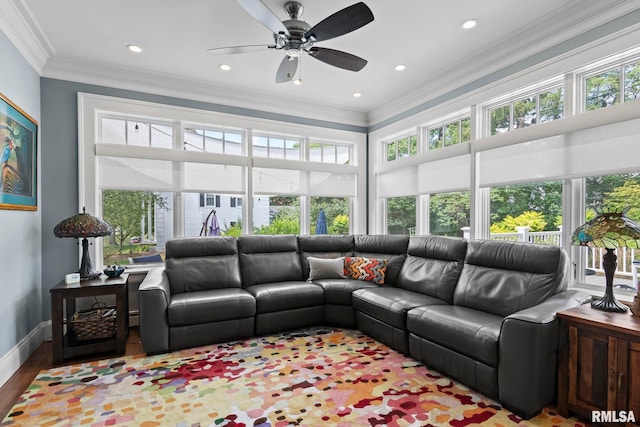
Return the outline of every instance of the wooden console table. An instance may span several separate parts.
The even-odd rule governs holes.
[[[103,276],[97,279],[84,281],[67,285],[63,280],[50,290],[52,311],[52,330],[53,364],[58,365],[63,363],[64,359],[98,353],[114,352],[119,355],[125,353],[128,330],[128,305],[127,286],[128,274],[124,273],[120,277],[110,278]],[[67,326],[67,333],[64,332],[64,326],[72,317],[76,310],[76,298],[101,296],[99,295],[115,295],[116,303],[116,333],[114,337],[101,339],[78,341],[74,339],[73,334]]]
[[[627,425],[638,425],[640,413],[640,318],[631,316],[630,312],[622,313],[611,313],[592,309],[588,304],[557,313],[560,320],[562,337],[559,356],[558,377],[558,410],[561,415],[568,416],[570,411],[577,413],[587,420],[591,420],[591,411],[615,411],[616,413],[633,411],[637,423]]]

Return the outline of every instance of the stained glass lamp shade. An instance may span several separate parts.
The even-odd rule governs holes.
[[[60,238],[67,237],[78,238],[82,238],[82,245],[83,251],[79,273],[82,280],[85,280],[99,277],[101,273],[93,270],[91,261],[88,250],[88,237],[97,237],[111,235],[113,231],[112,227],[102,219],[93,216],[85,212],[85,208],[83,208],[83,212],[75,215],[60,222],[54,228],[54,235]]]
[[[572,245],[587,246],[595,248],[605,248],[606,252],[603,257],[603,267],[605,272],[606,284],[605,295],[600,299],[592,302],[592,308],[610,312],[625,312],[629,308],[615,299],[613,291],[613,278],[616,270],[617,262],[616,249],[622,247],[632,248],[636,249],[640,247],[640,225],[632,220],[624,216],[624,211],[620,212],[603,212],[595,218],[575,230],[572,236]]]

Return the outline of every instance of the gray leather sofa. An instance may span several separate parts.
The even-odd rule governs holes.
[[[559,248],[514,242],[470,240],[432,236],[322,236],[260,236],[184,238],[172,240],[166,243],[165,266],[152,269],[139,287],[140,327],[143,349],[150,354],[316,325],[355,328],[502,403],[505,407],[526,419],[536,414],[554,397],[559,328],[554,313],[590,301],[590,294],[567,290],[567,254]],[[384,285],[340,277],[309,279],[309,257],[331,259],[346,256],[360,256],[388,260]]]

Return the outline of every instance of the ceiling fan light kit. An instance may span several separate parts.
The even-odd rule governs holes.
[[[290,82],[294,77],[298,68],[299,58],[305,53],[322,62],[342,69],[358,72],[367,64],[366,60],[355,55],[338,50],[314,46],[315,43],[335,38],[353,31],[366,25],[374,20],[373,12],[362,2],[356,3],[333,14],[313,26],[299,19],[304,10],[303,4],[295,1],[289,1],[285,3],[284,10],[291,19],[282,21],[260,0],[237,0],[240,6],[263,25],[273,32],[274,44],[264,45],[256,45],[234,46],[209,49],[210,53],[218,55],[245,53],[268,49],[283,50],[285,55],[276,73],[276,83]]]

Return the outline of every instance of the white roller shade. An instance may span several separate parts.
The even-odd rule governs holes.
[[[378,196],[382,198],[397,197],[404,196],[417,195],[418,187],[418,178],[417,167],[412,165],[384,172],[382,172],[377,175],[378,188]]]
[[[356,177],[354,174],[344,173],[335,173],[325,172],[309,171],[309,190],[308,194],[312,196],[331,197],[355,197],[356,193]]]
[[[418,194],[432,194],[445,192],[462,191],[470,189],[470,173],[471,167],[469,154],[465,154],[457,156],[429,162],[418,165]]]
[[[327,197],[355,197],[356,191],[356,175],[352,173],[324,172],[309,170],[281,169],[255,167],[253,169],[253,185],[255,194],[276,195],[305,195]]]
[[[245,188],[244,175],[245,167],[229,165],[194,163],[184,163],[182,187],[185,191],[200,192],[222,192],[228,194],[242,194]]]
[[[624,170],[637,170],[639,151],[638,139],[640,134],[640,118],[622,122],[575,131],[489,150],[478,153],[479,185],[485,187],[525,182],[544,181],[619,173]]]
[[[100,188],[131,190],[158,191],[175,191],[172,161],[162,160],[140,159],[120,157],[98,157],[98,182]]]
[[[276,195],[301,195],[306,194],[307,186],[306,172],[298,170],[284,169],[258,168],[253,167],[253,186],[255,194]]]

